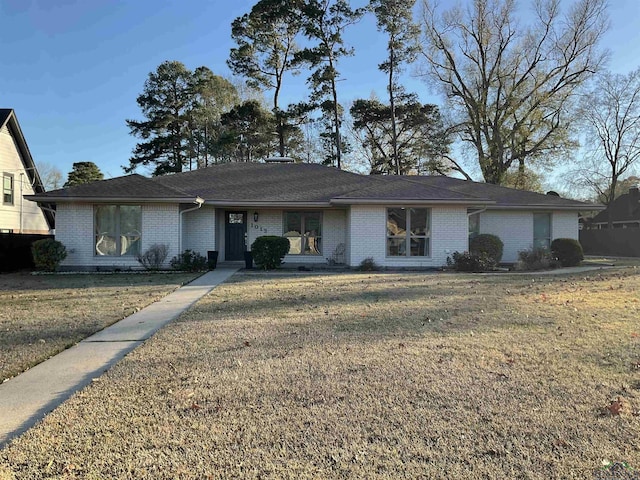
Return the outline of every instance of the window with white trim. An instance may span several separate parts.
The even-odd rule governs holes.
[[[9,173],[3,173],[3,204],[8,205],[14,205],[14,175]]]
[[[289,255],[322,255],[322,212],[314,212],[288,211],[284,213],[284,228],[285,232],[284,237],[288,238],[290,244]]]
[[[427,208],[387,208],[387,227],[386,254],[393,257],[402,256],[409,256],[414,257],[419,256],[426,257],[430,256],[430,235],[431,209]]]
[[[141,234],[141,207],[134,205],[94,205],[95,256],[135,256],[140,254]]]

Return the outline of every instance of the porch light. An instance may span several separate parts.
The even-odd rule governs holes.
[[[259,216],[258,212],[254,210],[253,217],[254,222],[258,222]]]

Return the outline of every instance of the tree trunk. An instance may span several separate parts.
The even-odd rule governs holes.
[[[331,60],[330,62],[330,66],[332,70],[333,74],[331,81],[332,85],[333,101],[334,118],[335,130],[335,139],[336,155],[337,167],[340,171],[341,167],[341,146],[339,112],[339,107],[337,99],[337,93],[335,79],[335,71],[333,68]]]
[[[390,55],[389,82],[388,86],[389,92],[392,133],[391,144],[392,142],[392,161],[394,162],[395,174],[400,175],[401,174],[400,165],[397,148],[397,130],[396,125],[395,102],[393,83],[393,73],[394,51],[390,41]]]

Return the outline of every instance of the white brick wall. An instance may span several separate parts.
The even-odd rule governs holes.
[[[489,210],[480,214],[480,233],[485,234],[492,234],[498,236],[502,241],[504,245],[502,262],[513,263],[517,261],[518,257],[518,252],[524,250],[531,248],[533,241],[533,213],[525,211],[509,211]]]
[[[187,212],[182,215],[183,226],[182,235],[182,250],[190,249],[201,254],[202,256],[207,257],[207,252],[216,250],[216,208],[204,205],[197,210]],[[193,208],[192,206],[187,208]]]
[[[67,248],[68,255],[61,265],[66,268],[81,268],[92,267],[115,268],[140,268],[139,264],[135,258],[130,256],[100,256],[94,255],[93,204],[74,204],[58,203],[56,217],[56,239],[62,242]],[[143,252],[155,243],[168,245],[169,249],[166,266],[173,256],[177,255],[179,248],[178,205],[150,204],[142,206],[142,240],[141,251]]]
[[[350,231],[349,236],[350,266],[356,266],[367,257],[372,257],[378,265],[392,267],[436,267],[445,265],[447,256],[456,251],[465,251],[468,246],[468,227],[466,211],[466,207],[448,206],[437,206],[431,207],[431,257],[386,257],[386,206],[351,206],[349,219]]]
[[[558,212],[553,212],[552,217],[552,238],[570,238],[578,240],[579,236],[579,231],[578,212],[573,212],[562,211]]]
[[[284,261],[288,263],[327,263],[327,259],[331,256],[339,243],[346,243],[346,219],[347,215],[345,210],[322,210],[322,255],[286,255]],[[258,210],[252,209],[248,211],[249,218],[248,229],[248,249],[257,237],[265,235],[275,235],[280,236],[284,234],[283,230],[284,220],[284,210]],[[257,211],[259,218],[258,222],[253,222],[253,213]]]
[[[513,263],[518,260],[518,252],[532,248],[533,242],[533,212],[529,211],[488,210],[480,214],[480,232],[497,235],[504,242],[504,248],[502,262]],[[556,211],[551,213],[552,239],[559,238],[571,238],[578,239],[578,216],[577,212]]]
[[[456,251],[468,250],[468,221],[465,207],[449,206],[432,206],[431,211],[431,257],[386,257],[386,208],[382,206],[353,206],[348,210],[323,210],[323,245],[322,256],[287,255],[284,260],[289,263],[325,263],[340,242],[346,244],[346,260],[348,265],[357,266],[364,258],[371,257],[380,265],[391,267],[435,267],[445,265],[447,256]],[[69,255],[62,265],[68,268],[77,267],[136,268],[140,266],[133,257],[110,257],[94,255],[93,204],[58,204],[56,222],[56,238],[66,245]],[[518,251],[530,248],[533,240],[533,213],[525,211],[511,211],[489,210],[480,214],[480,232],[498,235],[505,244],[503,262],[516,262]],[[203,206],[200,210],[184,213],[182,250],[189,248],[206,256],[207,250],[220,250],[220,261],[224,260],[224,209]],[[179,252],[179,205],[151,204],[142,206],[142,252],[155,243],[169,245],[168,261]],[[248,247],[260,235],[283,235],[283,211],[248,209]],[[571,212],[554,212],[552,216],[552,237],[578,238],[578,214]],[[259,214],[259,222],[253,222],[254,210]]]

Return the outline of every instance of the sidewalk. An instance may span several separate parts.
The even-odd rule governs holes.
[[[235,273],[239,268],[221,268],[207,273],[190,283],[134,314],[87,338],[70,348],[0,385],[0,448],[11,438],[24,432],[76,392],[104,373],[127,354],[153,335],[159,329],[176,318],[204,296]]]

